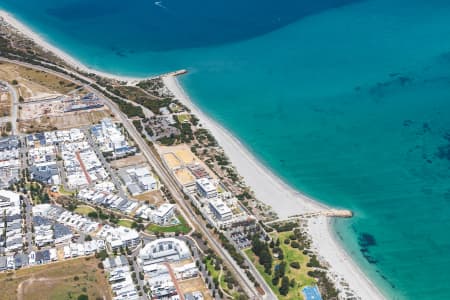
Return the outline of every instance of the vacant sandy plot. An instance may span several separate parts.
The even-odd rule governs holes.
[[[184,186],[185,185],[192,184],[195,180],[195,178],[190,171],[184,168],[183,168],[175,171],[174,172],[175,175],[180,184]]]
[[[181,162],[180,161],[175,155],[176,154],[170,153],[165,153],[164,155],[163,153],[163,158],[168,166],[169,166],[169,168],[173,170],[174,169],[178,168],[181,166]]]
[[[193,259],[191,258],[189,259],[187,259],[180,261],[170,263],[170,264],[172,268],[176,268],[184,266],[188,264],[193,263]]]
[[[67,113],[63,115],[59,116],[47,116],[43,117],[33,120],[20,120],[19,124],[19,128],[21,132],[32,132],[53,130],[60,129],[66,129],[96,124],[100,122],[100,120],[106,117],[110,117],[110,111],[105,109],[98,109],[100,110],[83,111],[72,113]]]
[[[54,99],[43,102],[45,101],[39,102],[30,102],[21,105],[20,114],[19,116],[21,120],[28,120],[35,119],[39,118],[43,116],[56,116],[64,114],[64,103],[59,99]]]
[[[212,298],[202,278],[200,277],[196,277],[198,278],[187,279],[189,280],[179,281],[180,290],[181,289],[183,294],[199,291],[203,293],[204,299],[212,299]]]
[[[205,175],[214,178],[218,177],[212,172],[208,166],[193,153],[188,145],[184,144],[174,146],[158,146],[157,149],[160,154],[168,166],[173,170],[188,166],[189,167],[199,166],[206,172]],[[190,182],[191,179],[189,175],[190,174],[195,177],[196,175],[191,172],[180,171],[180,175],[179,182]]]
[[[194,163],[200,160],[194,155],[190,149],[190,147],[185,144],[179,144],[181,145],[171,146],[162,146],[158,147],[160,151],[161,154],[162,152],[164,157],[165,155],[169,154],[175,155],[179,163],[186,165]]]
[[[180,149],[176,151],[175,150],[175,155],[181,160],[184,165],[192,164],[196,162],[197,160],[193,153],[189,150],[191,149]]]
[[[11,112],[11,107],[12,103],[11,102],[9,93],[1,93],[0,96],[0,117],[9,116]]]
[[[77,299],[80,295],[85,294],[91,299],[111,299],[111,294],[109,289],[109,285],[102,270],[98,268],[98,260],[92,257],[88,259],[81,258],[24,269],[11,273],[6,273],[0,274],[0,283],[1,299],[8,300],[19,299],[17,300],[38,299],[53,299],[57,300],[70,299]]]
[[[136,155],[117,160],[111,162],[111,167],[117,169],[130,166],[137,165],[141,164],[146,162],[146,161],[145,157],[141,154],[136,154]]]
[[[148,201],[148,203],[153,205],[157,205],[161,204],[165,202],[161,193],[159,190],[155,190],[157,191],[151,191],[132,197],[140,201]]]
[[[17,81],[19,95],[26,99],[27,98],[46,94],[61,93],[67,93],[79,87],[79,86],[57,76],[44,72],[24,67],[9,63],[0,63],[0,79],[10,82]]]

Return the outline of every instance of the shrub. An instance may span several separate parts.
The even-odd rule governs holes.
[[[286,296],[288,294],[289,290],[289,283],[290,285],[289,278],[286,276],[285,275],[282,279],[281,283],[281,287],[279,289],[280,294],[284,296]]]
[[[292,262],[291,261],[290,266],[295,269],[300,269],[300,265],[299,262],[294,261],[296,262]]]
[[[300,244],[298,242],[294,241],[291,242],[291,247],[294,248],[300,248]]]

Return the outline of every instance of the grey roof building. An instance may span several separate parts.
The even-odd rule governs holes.
[[[7,269],[7,258],[3,256],[1,256],[0,259],[0,271],[3,271]]]
[[[54,238],[56,239],[61,238],[65,236],[71,235],[72,233],[72,231],[67,227],[61,224],[57,223],[55,223],[53,228],[54,232]]]
[[[41,182],[48,183],[51,181],[52,176],[59,174],[58,167],[56,163],[52,164],[51,164],[39,166],[32,166],[30,167],[30,171],[32,178],[36,180]]]
[[[15,149],[19,147],[19,141],[17,137],[18,136],[12,136],[8,137],[2,138],[0,140],[0,151],[10,150]]]
[[[140,187],[136,184],[132,183],[132,184],[127,185],[128,190],[130,193],[130,194],[134,196],[134,195],[138,195],[138,194],[142,193],[142,191]]]
[[[17,269],[24,267],[28,265],[28,255],[24,254],[16,254],[14,258],[15,266],[16,270]]]

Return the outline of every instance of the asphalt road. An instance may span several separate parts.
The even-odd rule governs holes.
[[[103,154],[99,149],[97,145],[93,139],[89,129],[85,129],[84,133],[87,138],[88,142],[91,146],[94,151],[101,162],[103,166],[110,175],[111,176],[111,180],[115,186],[117,190],[120,197],[124,199],[128,199],[128,198],[122,187],[122,185],[115,171],[115,170],[112,169],[110,165],[106,160]]]
[[[252,299],[277,299],[273,292],[264,280],[259,280],[260,276],[259,272],[254,273],[254,268],[250,267],[253,274],[258,281],[265,292],[265,296],[262,296],[258,293],[253,284],[248,278],[244,272],[224,248],[212,235],[204,223],[198,221],[197,217],[191,208],[184,199],[184,195],[182,191],[171,174],[158,159],[154,157],[150,148],[124,113],[119,108],[116,103],[109,99],[106,94],[114,95],[103,89],[103,94],[90,86],[86,86],[86,89],[97,94],[102,94],[106,105],[111,111],[121,122],[130,135],[139,147],[142,153],[151,164],[167,187],[172,194],[179,207],[180,212],[192,228],[196,228],[207,238],[212,249],[219,254],[230,268],[231,271],[246,293]],[[0,58],[0,61],[5,61],[53,74],[79,85],[84,84],[67,75],[42,67],[23,62]],[[91,83],[96,83],[91,79],[77,74],[75,75]],[[68,70],[66,71],[74,73]]]

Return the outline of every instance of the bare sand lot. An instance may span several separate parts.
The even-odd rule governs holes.
[[[0,79],[12,83],[16,83],[15,85],[18,90],[18,94],[25,99],[32,97],[36,97],[54,94],[65,94],[80,87],[79,86],[57,76],[40,71],[9,63],[0,62]]]
[[[110,110],[100,109],[99,110],[83,111],[72,113],[67,113],[61,116],[44,116],[36,119],[30,120],[19,120],[19,128],[20,132],[28,133],[32,132],[53,130],[74,128],[75,127],[79,127],[96,124],[100,122],[100,120],[107,117],[111,117]]]
[[[151,191],[132,197],[140,201],[148,201],[149,204],[153,205],[157,205],[161,204],[165,202],[160,191],[158,190],[154,190],[156,191]]]
[[[140,164],[146,163],[146,161],[145,157],[141,154],[136,154],[136,155],[112,161],[110,164],[111,164],[111,167],[117,169]]]
[[[203,294],[204,298],[204,299],[208,300],[212,299],[212,298],[209,293],[207,288],[201,277],[180,281],[179,284],[180,288],[184,294],[199,291]]]
[[[81,295],[86,295],[91,299],[104,299],[108,300],[112,298],[105,275],[102,270],[98,268],[99,261],[92,257],[87,259],[83,258],[75,259],[28,268],[9,273],[4,273],[0,274],[0,283],[1,299],[8,300],[19,299],[17,300],[52,299],[58,300],[69,299],[76,299]]]

